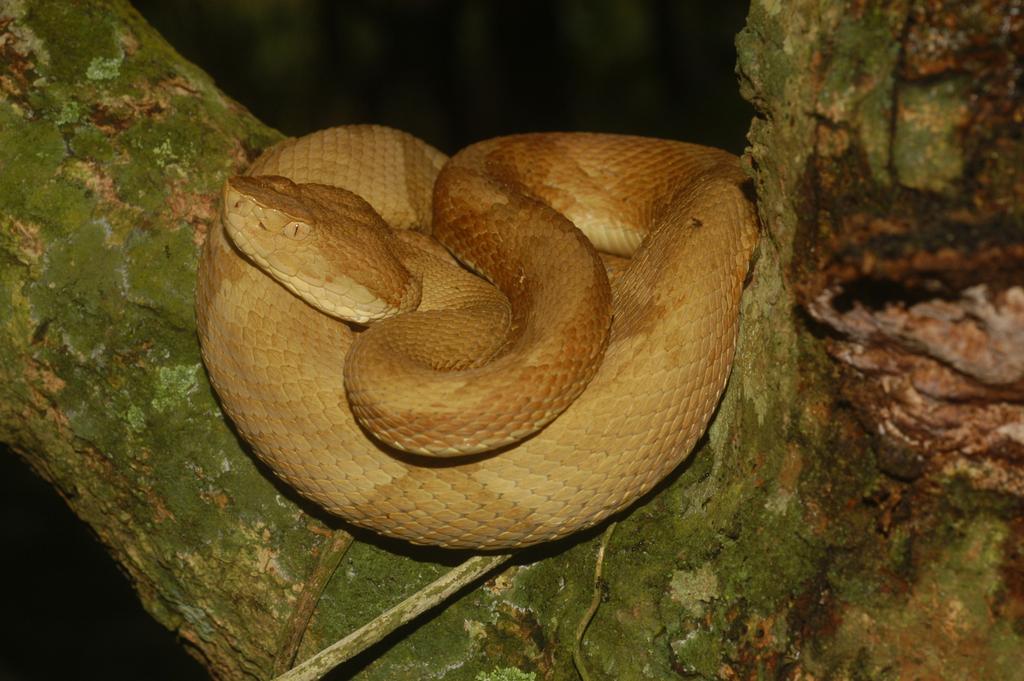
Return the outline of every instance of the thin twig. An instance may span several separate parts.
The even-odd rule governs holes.
[[[508,561],[512,554],[499,554],[470,558],[441,577],[368,623],[276,678],[276,681],[313,681],[320,678],[332,669],[381,640],[396,629],[431,608],[443,602],[459,590]]]
[[[611,536],[616,526],[617,522],[611,522],[603,533],[596,557],[593,593],[590,605],[577,627],[573,653],[573,662],[582,681],[590,681],[591,678],[585,664],[582,651],[582,640],[589,625],[597,611],[604,596],[604,581],[602,577],[602,571],[605,553]]]
[[[282,643],[276,656],[275,675],[282,674],[292,667],[310,622],[324,589],[353,542],[353,536],[344,530],[338,529],[333,531],[329,539],[322,548],[315,568],[307,578],[304,587],[297,600],[288,624],[285,629]]]

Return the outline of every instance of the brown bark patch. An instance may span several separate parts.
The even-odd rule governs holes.
[[[840,287],[825,290],[807,307],[811,314],[838,334],[827,342],[830,354],[850,369],[846,393],[868,426],[895,455],[887,459],[885,450],[880,453],[880,466],[898,478],[915,478],[924,473],[964,474],[980,487],[1024,496],[1024,288],[1016,285],[997,292],[982,284],[964,289],[958,297],[946,298],[917,293],[921,299],[886,295],[883,303],[873,308],[865,295],[843,301]]]
[[[33,82],[38,78],[35,68],[35,64],[30,56],[32,52],[31,48],[26,45],[19,33],[12,17],[0,17],[0,92],[13,101],[23,104],[27,104],[24,99]]]

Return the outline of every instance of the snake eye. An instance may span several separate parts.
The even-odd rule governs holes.
[[[311,227],[308,223],[297,221],[292,221],[285,224],[280,231],[282,235],[294,240],[301,241],[308,237],[311,232]]]

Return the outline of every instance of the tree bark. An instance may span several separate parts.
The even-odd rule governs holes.
[[[1023,105],[1019,94],[1024,16],[1015,0],[967,2],[824,0],[755,0],[738,43],[742,91],[758,107],[748,158],[765,232],[744,302],[740,346],[729,388],[705,440],[678,473],[623,516],[603,555],[603,599],[584,636],[581,655],[594,678],[1015,678],[1024,641],[1024,350]],[[199,358],[192,307],[197,250],[216,215],[218,187],[279,137],[219,92],[207,76],[181,58],[124,2],[2,1],[0,9],[0,436],[88,522],[133,582],[147,610],[180,637],[217,679],[269,679],[292,632],[291,616],[309,582],[324,589],[300,647],[299,659],[315,653],[444,573],[467,554],[414,548],[362,534],[324,585],[317,565],[341,525],[300,500],[250,457],[219,410]],[[573,679],[575,636],[592,600],[598,531],[523,552],[512,567],[349,664],[343,673],[362,679]]]
[[[804,350],[793,365],[804,384],[793,397],[801,423],[789,435],[799,452],[801,507],[825,559],[787,617],[782,642],[791,648],[774,666],[817,678],[1018,678],[1024,631],[1024,519],[1021,514],[1024,485],[1024,151],[1020,131],[1024,113],[1020,76],[1024,51],[1024,20],[1018,2],[903,0],[893,2],[810,0],[787,3],[754,1],[738,44],[742,92],[760,111],[749,133],[760,211],[779,255],[777,265],[787,293],[780,300]],[[828,393],[815,400],[815,387]]]

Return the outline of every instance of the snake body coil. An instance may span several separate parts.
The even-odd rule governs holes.
[[[282,143],[265,152],[244,177],[226,183],[223,220],[211,230],[198,265],[197,320],[204,360],[224,408],[259,457],[300,493],[354,524],[413,543],[503,550],[555,539],[594,524],[636,500],[680,463],[703,432],[727,381],[735,346],[739,301],[757,233],[753,209],[740,187],[745,180],[735,157],[717,149],[647,138],[579,133],[524,135],[491,140],[469,147],[451,159],[410,135],[374,125],[330,129]]]

